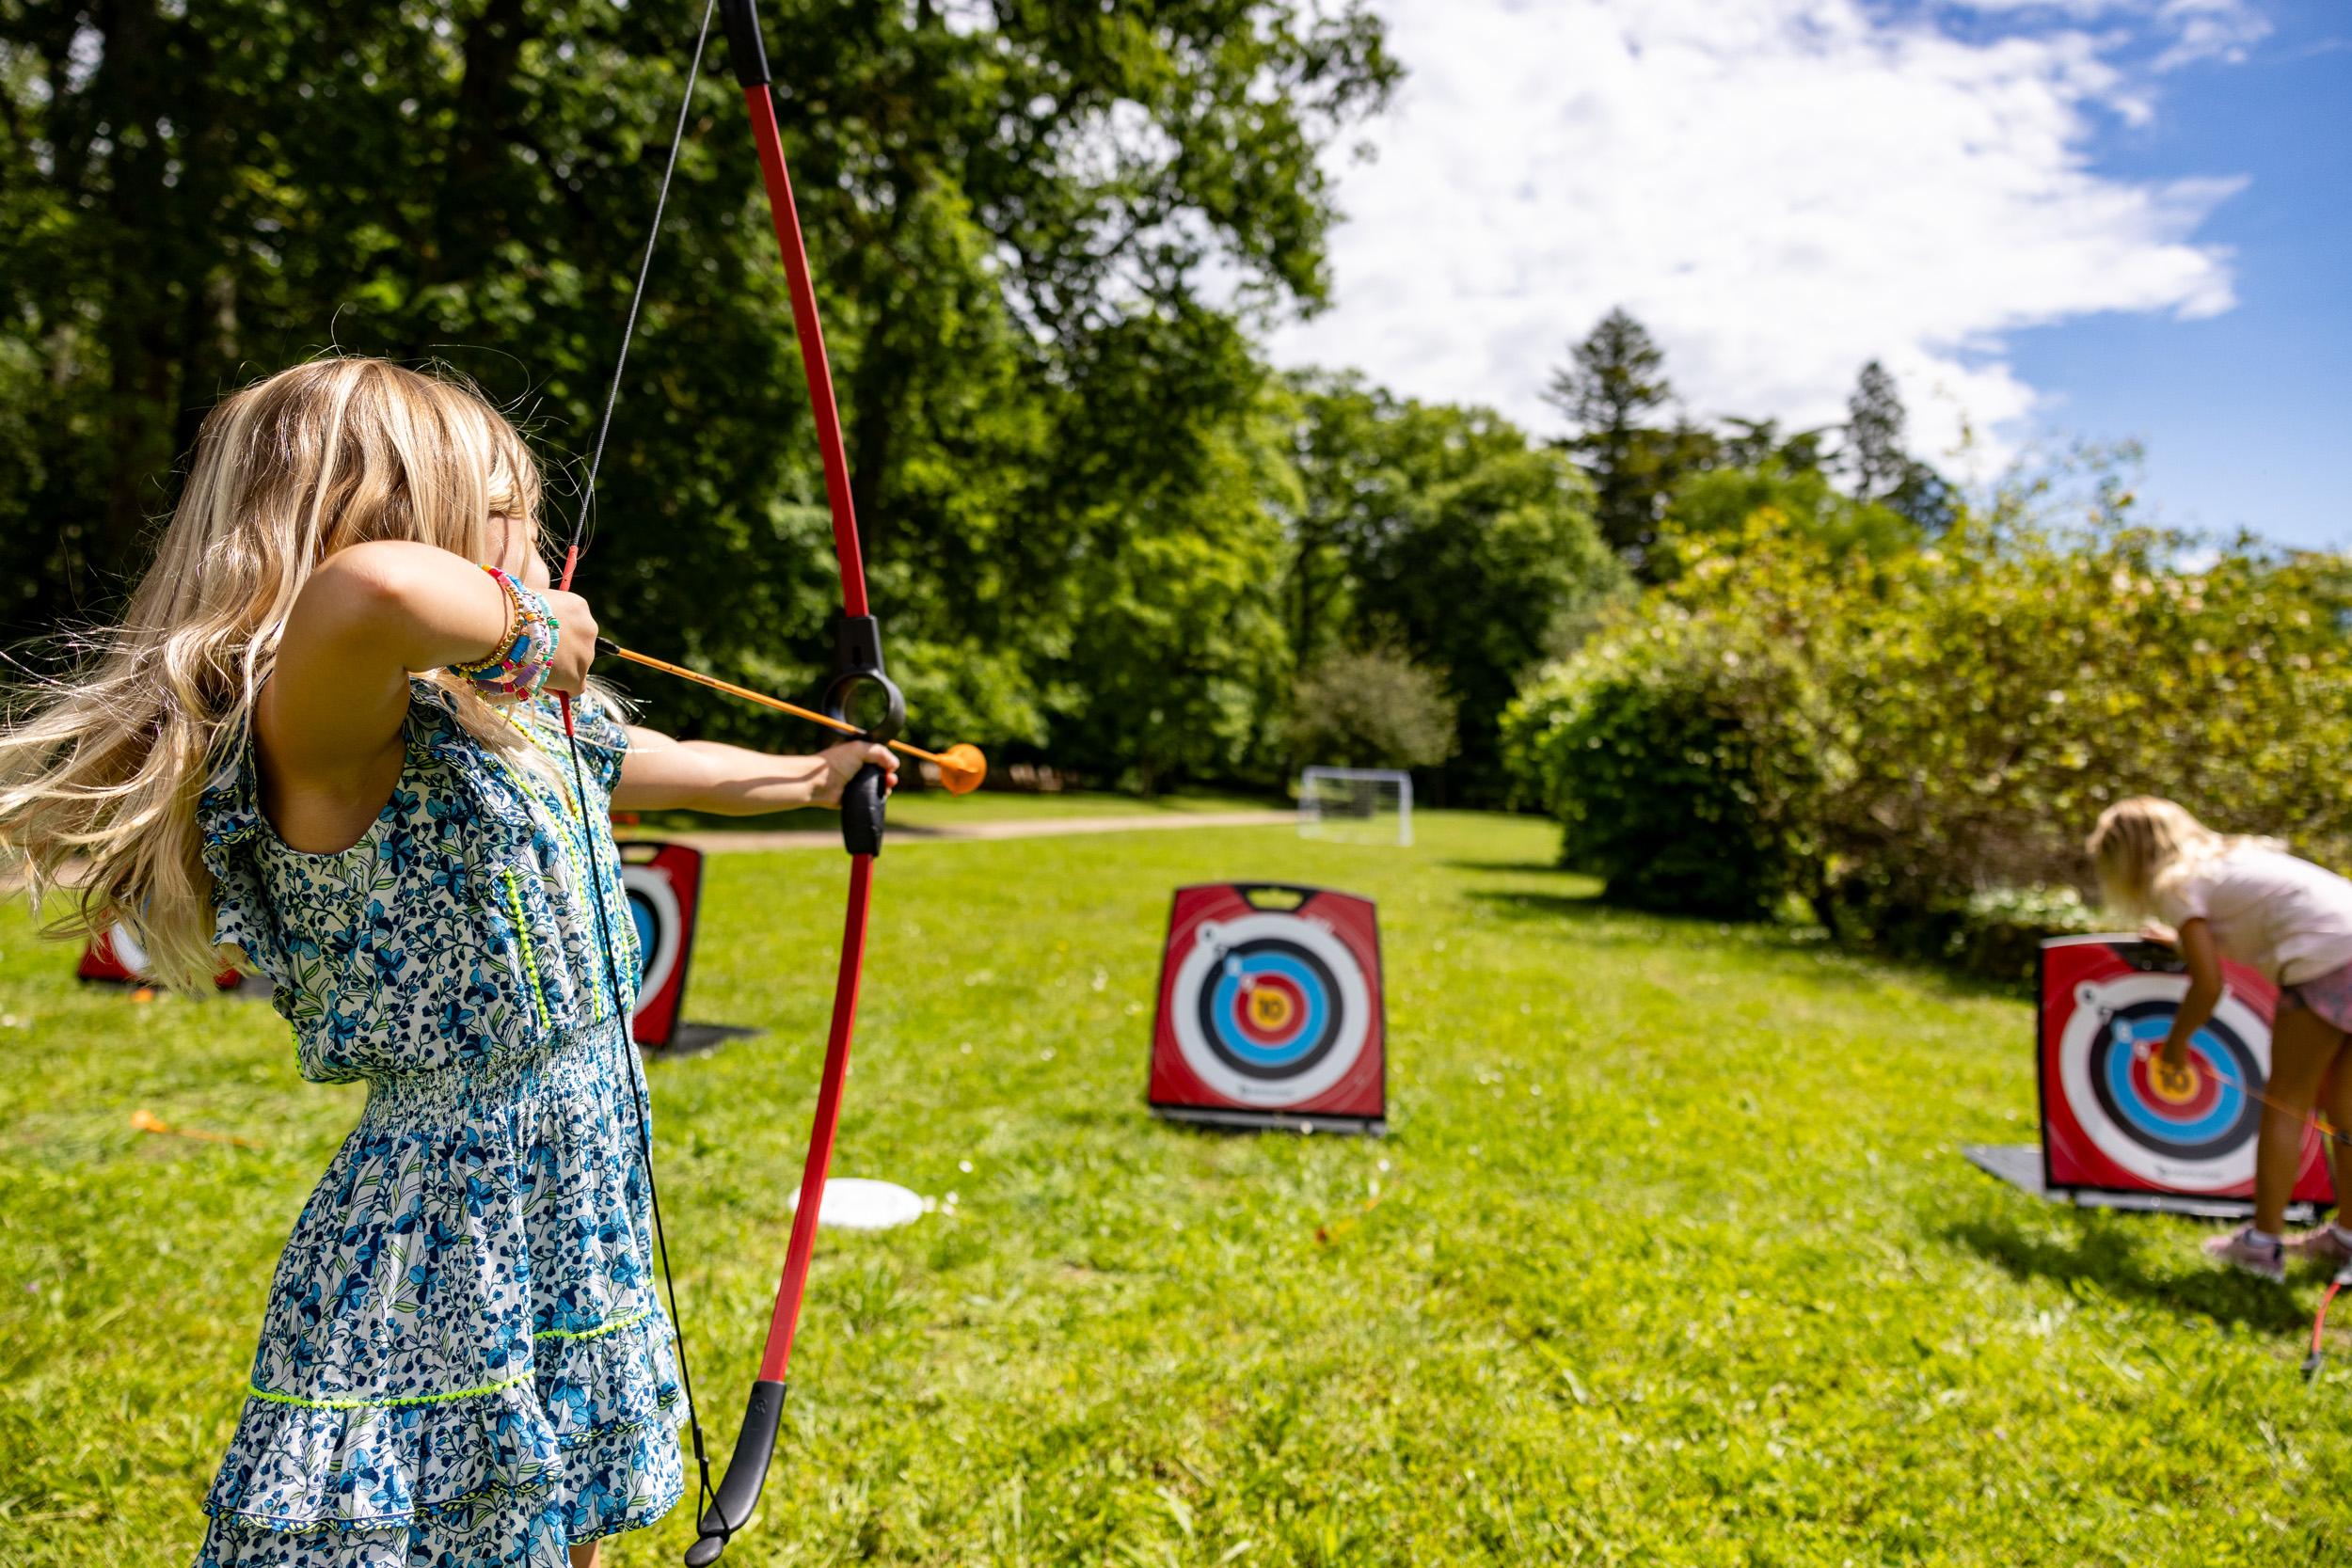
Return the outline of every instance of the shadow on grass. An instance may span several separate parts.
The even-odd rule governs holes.
[[[2138,1244],[2119,1216],[2064,1210],[2072,1239],[2057,1242],[1994,1221],[1973,1220],[1947,1225],[1938,1232],[1942,1239],[1976,1253],[2019,1280],[2041,1278],[2065,1285],[2086,1280],[2119,1297],[2135,1298],[2169,1309],[2274,1333],[2299,1333],[2309,1325],[2305,1312],[2288,1293],[2275,1285],[2217,1268],[2151,1273],[2138,1255]]]

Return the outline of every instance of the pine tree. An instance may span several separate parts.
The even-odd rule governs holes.
[[[1856,499],[1867,501],[1883,500],[1903,484],[1912,464],[1903,448],[1906,415],[1893,378],[1874,358],[1862,367],[1854,391],[1848,401],[1849,420],[1846,428],[1845,454]]]
[[[1568,418],[1576,433],[1565,443],[1595,484],[1596,518],[1605,543],[1638,568],[1654,542],[1668,496],[1680,474],[1711,461],[1715,442],[1706,432],[1680,420],[1663,428],[1651,420],[1672,404],[1672,388],[1663,372],[1663,354],[1645,327],[1623,308],[1613,309],[1572,352],[1572,363],[1557,372],[1544,396]]]

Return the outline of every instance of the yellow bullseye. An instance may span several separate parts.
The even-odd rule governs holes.
[[[1278,1031],[1289,1022],[1293,1010],[1293,1005],[1288,995],[1278,990],[1261,987],[1253,990],[1248,993],[1248,1004],[1251,1022],[1259,1029],[1267,1032]]]
[[[2198,1090],[2199,1075],[2193,1063],[2173,1067],[2159,1059],[2150,1061],[2148,1077],[2152,1092],[2160,1100],[2176,1104],[2186,1102],[2194,1099]]]

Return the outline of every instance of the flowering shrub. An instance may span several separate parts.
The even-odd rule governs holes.
[[[2070,535],[1965,519],[1934,546],[1879,558],[1832,551],[1758,514],[1739,532],[1677,540],[1677,575],[1525,689],[1506,719],[1507,758],[1518,795],[1562,819],[1565,860],[1604,876],[1614,898],[1706,914],[1767,911],[1793,894],[1841,936],[1917,950],[1920,930],[1954,928],[1972,900],[1998,889],[2088,885],[2079,842],[2105,804],[2132,793],[2170,795],[2222,830],[2276,833],[2322,864],[2352,866],[2352,668],[2343,627],[2352,617],[2352,584],[2336,558],[2267,555],[2244,543],[2197,556],[2181,536],[2112,525]]]

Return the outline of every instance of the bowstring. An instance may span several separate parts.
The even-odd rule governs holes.
[[[567,551],[575,559],[589,541],[598,478],[624,379],[628,356],[646,293],[652,262],[683,143],[717,0],[707,0],[691,57],[640,266],[636,277],[611,377]]]
[[[678,1305],[651,1148],[649,1090],[633,1048],[633,1024],[619,978],[602,876],[597,877],[593,901],[608,988],[613,1002],[618,1046],[638,1116],[638,1142],[677,1359],[697,1471],[697,1517],[708,1512],[715,1498],[707,1444],[692,1383],[686,1331]],[[652,262],[687,129],[717,0],[706,1],[644,245],[566,553],[561,586],[568,592],[581,553],[589,540],[597,483],[625,376],[628,356],[646,293]],[[577,800],[582,803],[582,829],[586,832],[584,770],[567,696],[564,699],[566,741]]]

